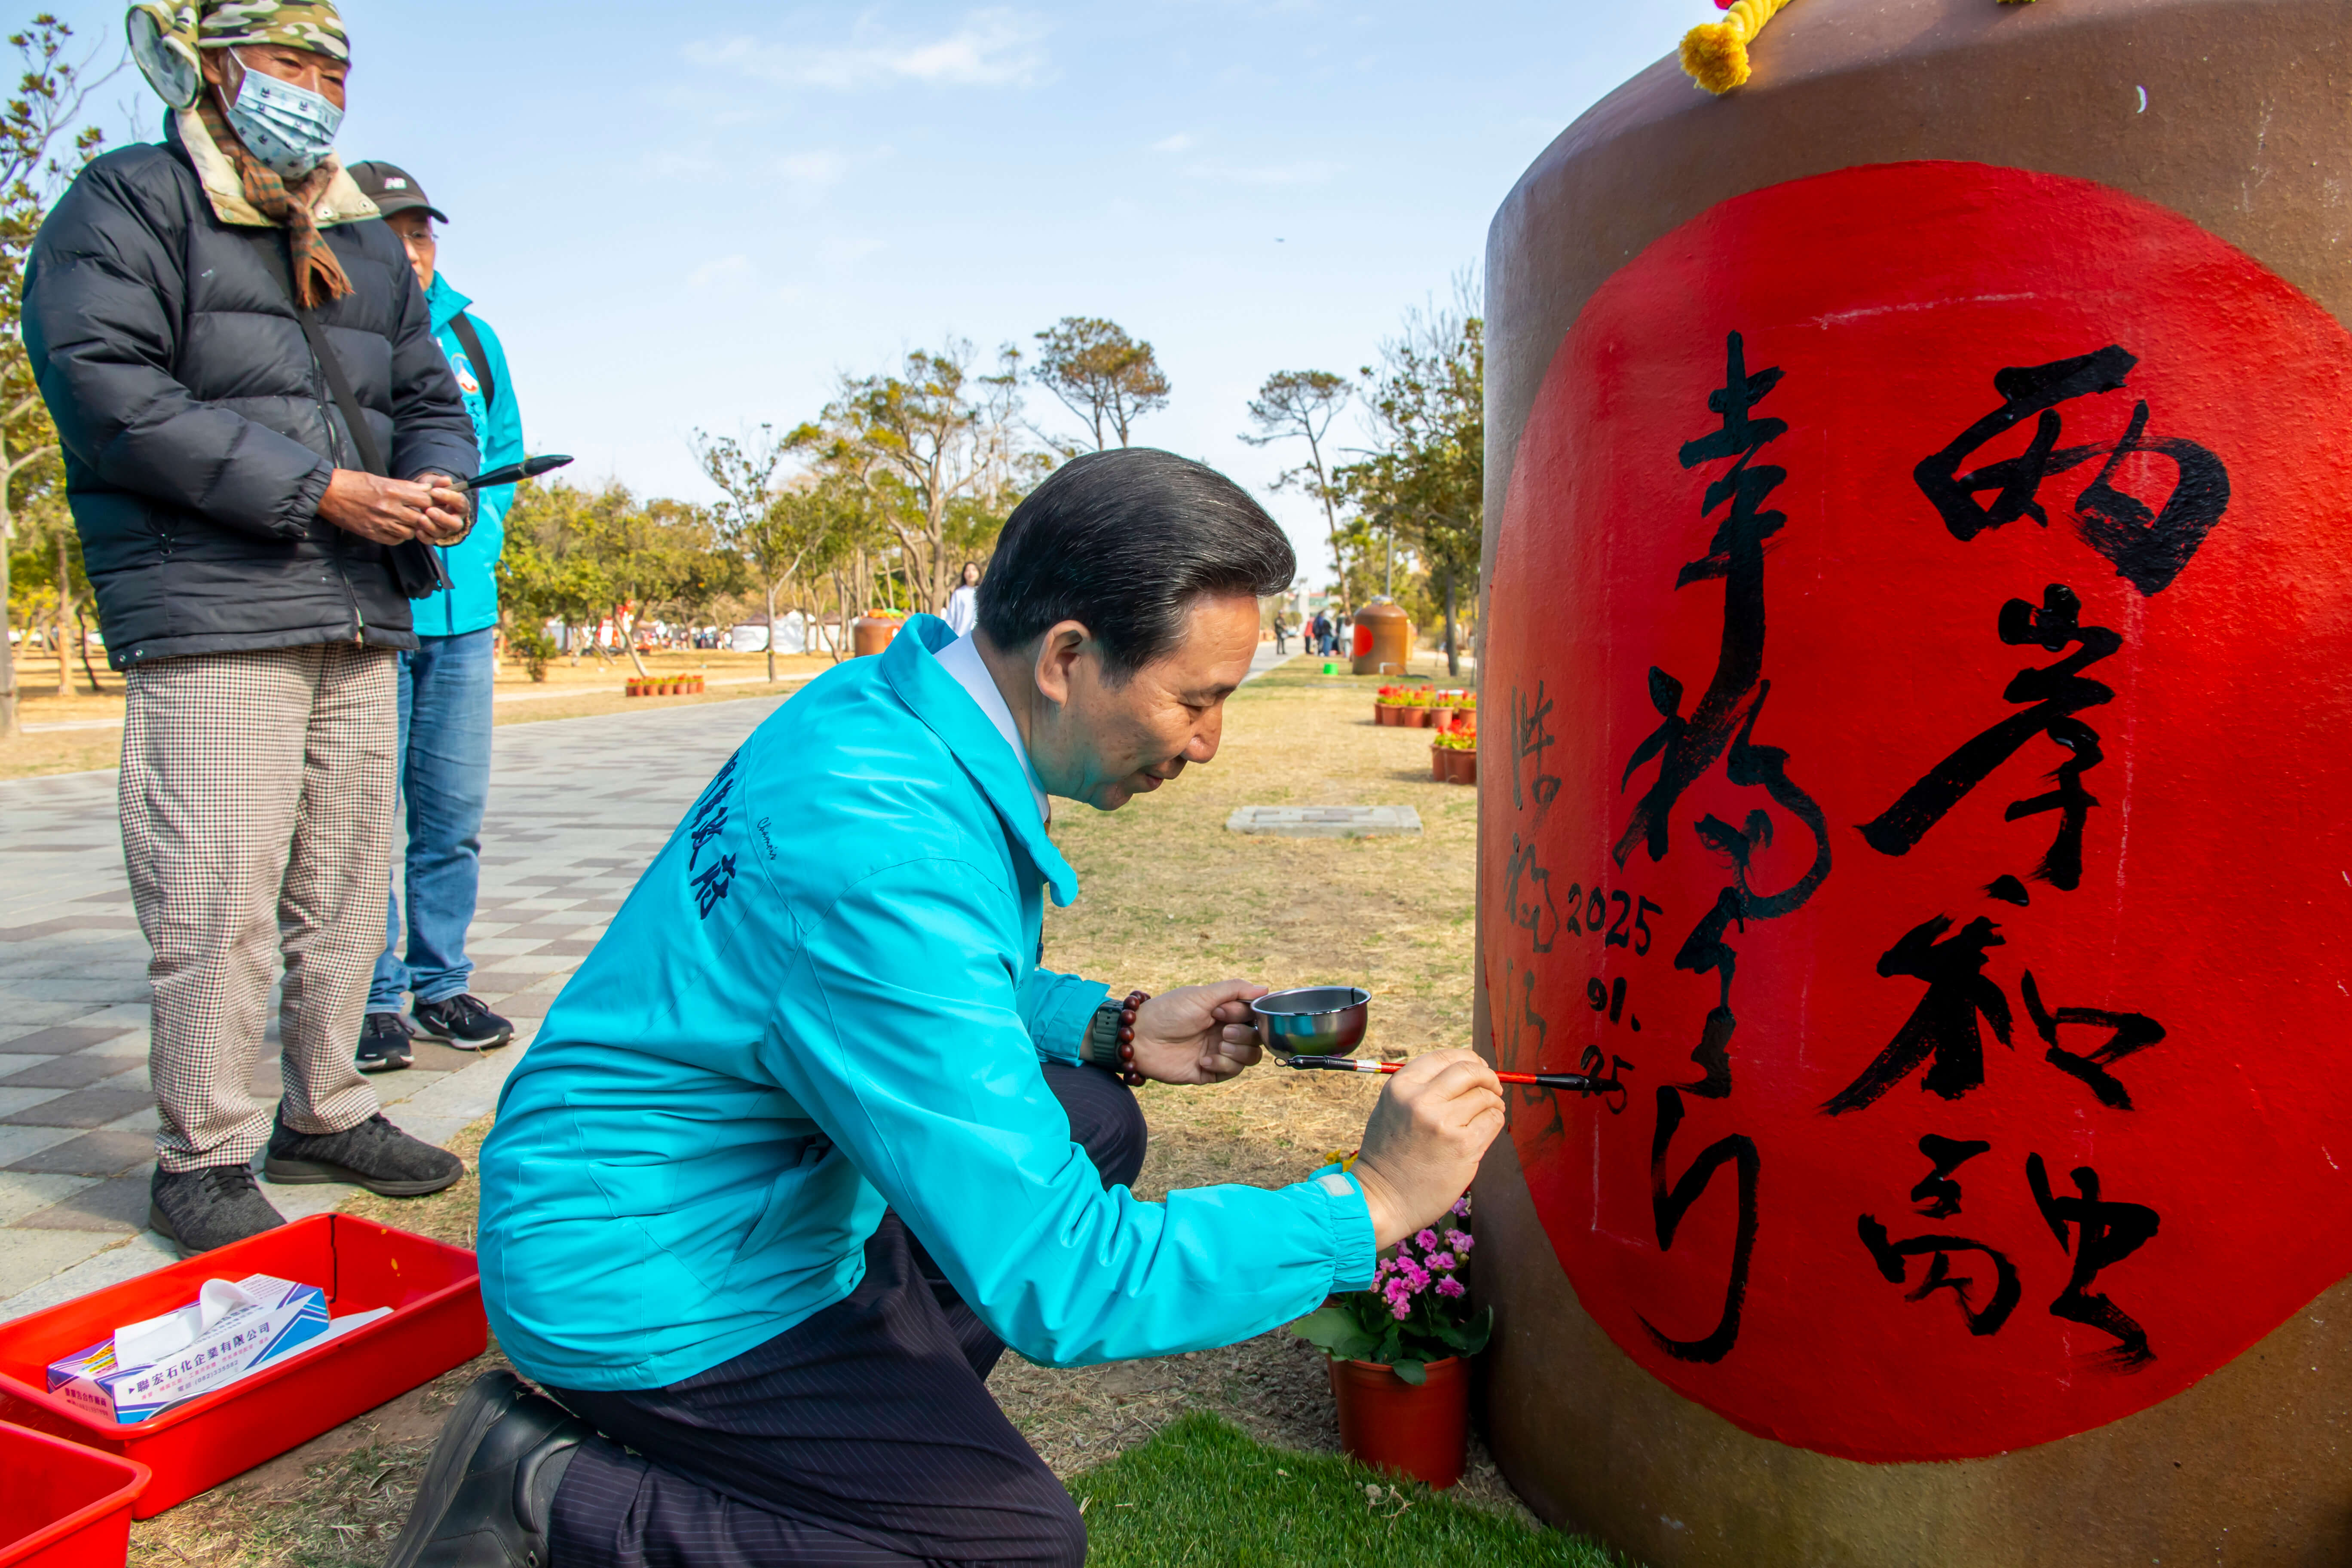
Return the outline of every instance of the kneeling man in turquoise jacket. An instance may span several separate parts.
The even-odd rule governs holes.
[[[1173,1084],[1214,1084],[1258,1059],[1247,1004],[1265,989],[1235,979],[1144,999],[1041,967],[1044,897],[1066,906],[1077,881],[1046,834],[1048,795],[1112,811],[1216,753],[1224,700],[1249,673],[1261,598],[1289,587],[1296,563],[1283,532],[1238,486],[1195,462],[1139,448],[1080,457],[1047,479],[1011,516],[966,637],[918,616],[883,653],[825,672],[763,723],[710,781],[556,1004],[507,1087],[481,1162],[481,1288],[500,1347],[551,1399],[502,1373],[479,1379],[451,1415],[389,1568],[779,1568],[791,1563],[1081,1563],[1086,1530],[1066,1493],[996,1407],[983,1380],[1007,1343],[1035,1362],[1068,1365],[1201,1350],[1258,1335],[1371,1279],[1377,1251],[1433,1221],[1463,1192],[1504,1116],[1494,1074],[1470,1051],[1425,1053],[1387,1081],[1353,1164],[1276,1191],[1224,1184],[1136,1199],[1144,1124],[1123,1072]]]

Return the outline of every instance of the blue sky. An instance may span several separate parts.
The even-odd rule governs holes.
[[[449,215],[441,265],[506,341],[532,448],[575,453],[582,479],[616,477],[646,492],[709,499],[692,458],[691,433],[813,417],[841,372],[877,372],[954,333],[991,354],[1068,314],[1108,315],[1154,344],[1174,384],[1171,407],[1139,426],[1139,437],[1222,467],[1262,493],[1286,455],[1241,444],[1248,396],[1271,371],[1318,367],[1353,375],[1412,306],[1447,300],[1454,276],[1477,268],[1491,213],[1527,163],[1584,108],[1716,12],[1708,0],[1555,0],[1549,4],[1335,5],[1308,1],[1140,0],[1090,5],[621,4],[594,0],[347,0],[355,65],[341,152],[404,163]],[[154,136],[158,104],[129,70],[104,91],[100,118],[117,140]],[[1318,519],[1297,496],[1267,497],[1312,565],[1328,562]],[[120,5],[57,5],[83,40],[114,48]],[[1030,416],[1051,423],[1058,410],[1034,390]]]

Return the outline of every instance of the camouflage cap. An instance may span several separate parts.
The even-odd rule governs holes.
[[[197,46],[202,48],[222,48],[238,46],[276,45],[317,52],[339,60],[349,59],[348,40],[335,5],[324,0],[203,0],[197,28]]]

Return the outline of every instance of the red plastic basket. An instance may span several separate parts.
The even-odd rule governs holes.
[[[149,1467],[34,1430],[0,1422],[0,1568],[122,1568],[134,1500],[150,1480]]]
[[[299,1445],[481,1353],[488,1340],[474,1253],[349,1215],[315,1215],[0,1326],[0,1417],[145,1465],[153,1476],[136,1500],[131,1517],[146,1519]],[[292,1353],[283,1363],[132,1426],[113,1424],[77,1410],[46,1392],[47,1364],[110,1335],[117,1326],[149,1318],[193,1301],[208,1278],[236,1279],[256,1273],[320,1286],[335,1316],[390,1306],[391,1314],[323,1345]]]

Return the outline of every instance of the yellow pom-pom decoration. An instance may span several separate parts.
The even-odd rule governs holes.
[[[1693,26],[1681,42],[1680,56],[1682,66],[1699,86],[1718,96],[1745,83],[1751,74],[1747,47],[1767,22],[1791,0],[1737,0],[1727,7],[1724,21]]]

